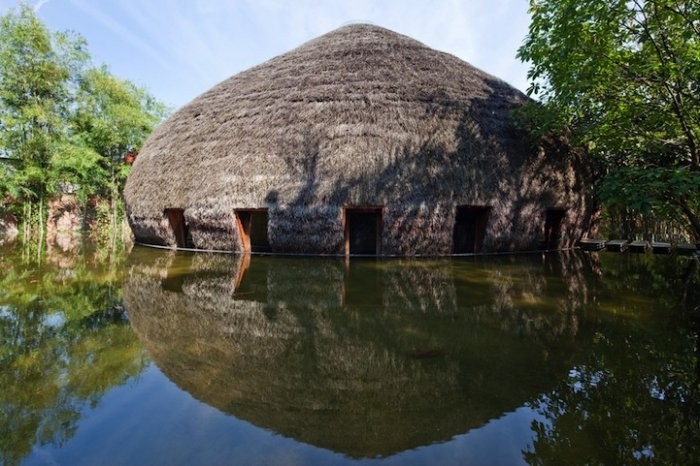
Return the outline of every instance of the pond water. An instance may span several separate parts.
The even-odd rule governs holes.
[[[697,258],[599,253],[544,254],[439,260],[342,260],[323,258],[255,257],[178,253],[138,247],[118,258],[89,251],[77,256],[47,255],[40,259],[17,248],[0,251],[0,464],[190,464],[338,464],[697,464],[700,460],[700,369],[698,347],[700,276]]]

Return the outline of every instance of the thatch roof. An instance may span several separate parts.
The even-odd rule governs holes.
[[[338,202],[349,196],[360,202],[380,189],[386,195],[405,186],[365,186],[366,194],[337,192],[338,183],[375,176],[407,154],[431,148],[444,148],[446,157],[461,144],[476,146],[493,145],[497,151],[512,138],[509,111],[527,99],[518,90],[449,54],[436,51],[408,37],[371,25],[350,25],[334,31],[224,81],[179,110],[152,134],[138,157],[124,194],[136,214],[160,214],[163,208],[174,205],[228,205],[232,207],[260,205],[273,194],[279,203],[292,203],[300,196],[329,201],[328,196],[334,194]],[[420,177],[438,177],[435,182],[452,190],[464,180],[444,180],[451,173],[442,167],[457,161],[434,159],[420,169]],[[489,173],[507,169],[507,160],[497,161],[485,156]],[[454,136],[462,125],[463,140]],[[479,158],[482,147],[468,156]]]
[[[321,251],[338,252],[339,205],[394,205],[384,220],[396,226],[393,236],[402,236],[400,225],[405,222],[422,223],[425,239],[388,240],[387,251],[408,255],[438,244],[437,253],[449,253],[454,204],[487,205],[494,209],[493,231],[510,231],[532,243],[531,225],[520,225],[518,215],[531,222],[534,198],[555,204],[580,206],[581,198],[571,191],[575,176],[561,158],[552,167],[540,160],[543,154],[514,123],[512,110],[527,102],[527,97],[513,87],[454,56],[430,48],[408,37],[374,25],[349,25],[333,31],[284,54],[227,79],[177,111],[152,134],[143,147],[126,184],[125,197],[137,239],[163,238],[163,226],[150,223],[162,218],[164,208],[187,208],[186,217],[208,223],[203,229],[223,229],[233,209],[266,207],[286,211],[275,219],[276,233],[271,227],[271,241],[277,250],[301,250],[305,247],[289,241],[302,223],[309,223],[308,210],[315,210],[317,225],[301,233]],[[515,243],[506,238],[493,248],[511,248]],[[201,239],[201,244],[215,245],[211,240]]]

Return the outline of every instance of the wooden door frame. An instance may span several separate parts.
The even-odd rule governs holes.
[[[175,239],[175,244],[176,248],[187,248],[187,226],[184,213],[185,209],[179,208],[167,208],[162,211],[167,220]],[[177,223],[177,229],[175,224],[175,223]]]
[[[266,208],[242,208],[238,209],[234,209],[234,219],[237,232],[240,240],[243,253],[247,254],[251,253],[250,231],[252,224],[252,215],[256,213],[267,213],[269,222],[269,210]],[[241,218],[241,214],[244,214],[248,216],[245,220]]]

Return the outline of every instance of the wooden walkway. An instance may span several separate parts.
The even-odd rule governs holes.
[[[680,243],[674,244],[667,242],[630,241],[622,239],[614,239],[608,240],[585,238],[577,242],[576,246],[582,250],[591,251],[599,251],[604,249],[608,251],[617,252],[623,252],[627,251],[635,253],[647,253],[649,250],[655,254],[668,254],[675,253],[681,255],[691,255],[696,254],[700,255],[700,244]]]

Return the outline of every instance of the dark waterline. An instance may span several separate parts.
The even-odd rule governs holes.
[[[697,339],[700,277],[696,258],[577,253],[450,260],[342,260],[315,258],[239,257],[168,252],[136,247],[128,256],[115,259],[92,252],[77,256],[48,255],[38,264],[35,255],[12,249],[0,249],[0,464],[563,464],[694,464],[700,462],[700,370]]]

